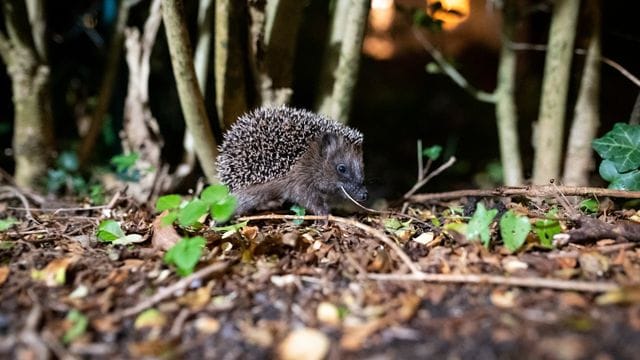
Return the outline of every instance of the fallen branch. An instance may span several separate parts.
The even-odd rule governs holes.
[[[626,239],[627,241],[640,242],[640,224],[629,221],[620,221],[614,224],[610,224],[594,218],[584,216],[577,219],[578,227],[569,231],[568,234],[572,243],[579,242],[595,241],[603,239]]]
[[[269,215],[262,215],[242,217],[237,221],[270,220],[324,220],[337,223],[340,223],[355,227],[362,230],[376,238],[396,252],[397,255],[410,270],[412,274],[422,273],[418,267],[398,245],[381,231],[372,227],[351,219],[329,215],[325,216],[309,215],[304,216],[292,215],[281,215],[271,214]]]
[[[380,281],[421,281],[435,283],[485,284],[514,286],[518,287],[537,288],[546,288],[569,291],[592,292],[607,292],[621,289],[620,286],[614,283],[606,282],[593,282],[530,277],[511,277],[494,275],[472,274],[433,274],[420,272],[412,274],[367,274],[368,279]]]
[[[567,186],[543,185],[535,185],[522,187],[499,187],[495,189],[473,189],[452,191],[448,192],[425,194],[419,194],[411,196],[408,200],[419,203],[434,200],[441,200],[472,196],[483,197],[527,196],[530,197],[555,197],[559,192],[567,196],[589,196],[610,197],[636,199],[640,198],[640,191],[629,191],[608,189],[606,188]]]
[[[117,320],[125,317],[134,315],[174,295],[179,291],[183,290],[196,280],[204,278],[212,274],[220,272],[226,269],[230,263],[227,262],[217,262],[206,267],[166,287],[160,289],[151,297],[147,298],[135,305],[118,312],[113,315]]]

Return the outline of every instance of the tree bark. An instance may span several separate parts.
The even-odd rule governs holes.
[[[14,0],[7,0],[2,2],[2,6],[5,18],[5,25],[8,36],[0,35],[0,53],[7,66],[7,71],[12,81],[13,100],[15,112],[13,140],[13,150],[15,162],[15,170],[14,177],[17,185],[27,188],[33,188],[41,184],[53,155],[53,127],[51,115],[51,102],[49,86],[49,68],[43,56],[36,47],[36,42],[42,46],[40,50],[44,52],[44,45],[43,32],[32,33],[30,19],[24,1]],[[36,30],[44,27],[44,19],[37,17],[44,15],[36,9],[32,18]]]
[[[515,51],[509,46],[512,41],[516,18],[515,9],[511,0],[504,2],[503,17],[502,46],[498,70],[496,95],[496,115],[500,146],[501,161],[503,170],[504,184],[508,186],[517,186],[523,184],[523,174],[519,143],[516,106],[514,97],[516,76],[516,63],[517,59]]]
[[[216,0],[215,7],[215,38],[214,63],[216,99],[216,105],[219,124],[221,129],[226,129],[243,113],[247,110],[247,97],[245,83],[244,58],[243,43],[240,30],[242,2],[235,0]]]
[[[317,111],[326,115],[342,123],[347,123],[351,107],[353,91],[357,80],[363,37],[367,22],[370,5],[370,0],[337,0],[327,51],[325,67],[321,81]],[[336,61],[336,48],[339,50]]]
[[[600,11],[599,0],[592,0],[591,15],[593,19],[592,32],[588,47],[573,121],[569,137],[563,175],[565,185],[585,186],[589,184],[589,174],[594,167],[593,154],[591,144],[596,134],[599,123],[600,66],[601,49],[600,36]]]
[[[544,184],[558,177],[560,172],[560,164],[562,149],[567,96],[575,35],[580,4],[580,0],[555,0],[549,35],[549,44],[546,58],[539,118],[534,133],[533,143],[536,151],[535,155],[532,180],[534,184]]]
[[[218,154],[215,141],[206,112],[202,94],[199,89],[193,62],[193,57],[189,38],[184,19],[182,0],[162,0],[163,16],[173,70],[175,76],[181,105],[187,128],[194,138],[196,153],[202,168],[209,182],[214,183],[218,181],[215,166],[215,160]]]

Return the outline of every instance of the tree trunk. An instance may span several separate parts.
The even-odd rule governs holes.
[[[53,128],[51,114],[51,101],[49,87],[49,69],[44,57],[45,53],[39,53],[35,45],[37,43],[41,45],[44,52],[44,39],[34,40],[33,36],[44,36],[42,31],[31,34],[31,25],[37,30],[44,27],[44,19],[36,16],[42,16],[42,12],[35,11],[40,7],[34,7],[35,14],[30,25],[27,10],[23,1],[15,0],[7,0],[2,3],[8,37],[0,34],[0,54],[7,66],[7,70],[12,82],[13,100],[15,112],[13,140],[13,150],[15,162],[15,181],[20,187],[33,188],[40,185],[45,175],[53,153]]]
[[[338,0],[334,11],[332,24],[323,73],[323,77],[320,82],[319,99],[317,107],[317,111],[326,115],[342,123],[346,123],[350,112],[353,92],[357,80],[363,37],[367,22],[370,5],[370,0]]]
[[[235,0],[216,0],[215,7],[215,38],[214,63],[216,99],[216,106],[219,124],[222,130],[227,128],[243,113],[247,110],[247,98],[245,84],[244,58],[243,45],[240,29],[242,2]]]
[[[546,57],[539,116],[534,133],[533,143],[536,151],[535,155],[532,180],[534,184],[545,184],[559,176],[563,139],[564,121],[574,42],[580,2],[579,0],[555,0],[549,35],[548,50]]]
[[[504,2],[503,15],[502,47],[498,71],[497,87],[495,92],[496,96],[496,115],[500,146],[501,161],[503,170],[504,182],[505,186],[517,186],[523,184],[523,174],[519,143],[516,106],[514,96],[516,76],[516,54],[510,45],[513,37],[515,22],[515,10],[511,0]]]
[[[203,97],[200,91],[193,63],[193,57],[188,32],[185,25],[182,0],[162,0],[163,18],[171,57],[171,61],[176,82],[181,105],[187,129],[193,135],[197,158],[209,182],[214,183],[218,181],[215,166],[215,161],[218,152],[206,112]]]
[[[575,113],[569,137],[564,170],[564,185],[585,186],[589,184],[589,174],[594,167],[593,154],[591,144],[596,134],[599,123],[600,66],[601,49],[600,36],[600,11],[599,0],[592,0],[591,13],[593,20],[592,33],[585,61],[580,88],[575,109]]]

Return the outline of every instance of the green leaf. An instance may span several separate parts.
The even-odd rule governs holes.
[[[599,169],[599,173],[602,178],[606,181],[610,182],[614,181],[616,177],[620,176],[620,174],[617,170],[613,161],[609,160],[603,160],[600,164]]]
[[[237,206],[237,199],[233,196],[228,195],[220,201],[212,204],[210,208],[210,213],[213,219],[218,223],[223,223],[230,219],[234,212]]]
[[[562,232],[562,229],[559,221],[555,219],[540,219],[535,222],[534,227],[534,231],[538,237],[542,246],[548,247],[552,247],[553,240],[553,236]],[[558,212],[558,208],[553,208],[545,214],[548,217],[556,217]]]
[[[116,171],[120,173],[120,172],[124,172],[130,168],[135,164],[139,157],[138,153],[133,152],[128,154],[117,155],[111,158],[110,163],[116,167]]]
[[[89,194],[91,201],[92,204],[97,205],[104,204],[105,202],[105,195],[103,186],[99,184],[95,184],[90,186]]]
[[[485,247],[489,247],[490,235],[489,227],[498,212],[498,209],[487,210],[482,203],[478,203],[474,214],[468,224],[466,231],[466,237],[470,240],[477,240],[479,237]]]
[[[110,220],[102,220],[98,228],[97,237],[102,241],[107,242],[111,242],[120,238],[126,237],[120,226],[118,222],[108,219]]]
[[[423,156],[427,157],[433,161],[437,160],[440,156],[442,152],[442,146],[438,145],[433,145],[433,146],[423,149]]]
[[[610,183],[608,187],[612,189],[631,191],[640,191],[640,170],[635,170],[621,174]]]
[[[295,215],[300,216],[304,216],[306,212],[306,209],[299,205],[295,204],[290,209]],[[298,226],[302,224],[305,221],[301,219],[295,219],[294,218],[293,223]]]
[[[198,199],[194,199],[188,203],[185,207],[179,210],[178,215],[178,221],[181,226],[191,226],[195,224],[201,217],[207,213],[209,206],[206,202]]]
[[[594,140],[592,145],[596,152],[604,159],[614,162],[616,169],[621,173],[640,168],[640,125],[631,125],[623,123],[616,123],[611,131],[610,131],[602,137]]]
[[[204,201],[209,204],[212,204],[220,202],[225,201],[229,194],[229,187],[221,184],[215,185],[210,185],[205,188],[200,195],[200,199]]]
[[[168,194],[170,195],[165,195],[158,198],[156,205],[155,212],[161,212],[165,210],[172,209],[176,209],[179,207],[182,200],[180,195],[174,194]]]
[[[178,218],[178,214],[179,214],[177,210],[171,210],[169,213],[162,217],[161,221],[161,225],[163,225],[164,226],[173,224],[174,221]]]
[[[580,210],[586,213],[597,213],[599,209],[599,204],[597,200],[592,198],[590,199],[586,199],[580,202],[579,207]]]
[[[71,327],[67,330],[63,336],[62,341],[66,344],[70,343],[85,333],[88,326],[89,322],[88,318],[77,310],[73,309],[66,315],[66,321],[71,322]]]
[[[168,250],[163,259],[166,264],[172,265],[176,266],[177,272],[180,276],[186,276],[192,273],[202,254],[202,250],[206,242],[204,238],[200,236],[192,238],[182,238],[181,240]]]
[[[528,234],[532,228],[528,217],[518,215],[512,210],[508,210],[502,217],[500,221],[500,232],[505,245],[509,251],[513,252],[519,249],[524,243]]]
[[[14,225],[19,223],[19,222],[16,218],[12,217],[9,217],[5,219],[0,219],[0,231],[5,231],[12,227]]]

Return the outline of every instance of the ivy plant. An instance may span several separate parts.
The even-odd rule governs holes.
[[[206,243],[205,239],[201,236],[197,236],[192,238],[183,238],[167,251],[163,259],[166,264],[174,265],[178,274],[183,277],[192,273],[202,254],[202,251]]]
[[[616,123],[611,131],[607,133],[602,137],[594,140],[592,144],[593,148],[603,159],[599,167],[599,172],[602,178],[610,183],[609,188],[614,189],[636,191],[640,190],[640,125],[631,125],[623,123]]]
[[[200,219],[209,214],[218,223],[225,223],[233,214],[237,206],[237,199],[229,192],[229,188],[225,185],[217,184],[219,185],[210,185],[201,192],[200,196],[188,201],[183,201],[179,195],[175,194],[171,194],[160,197],[156,203],[156,211],[160,212],[165,211],[169,212],[162,218],[162,223],[166,225],[171,224],[177,220],[178,224],[183,227],[197,227],[201,225]]]

